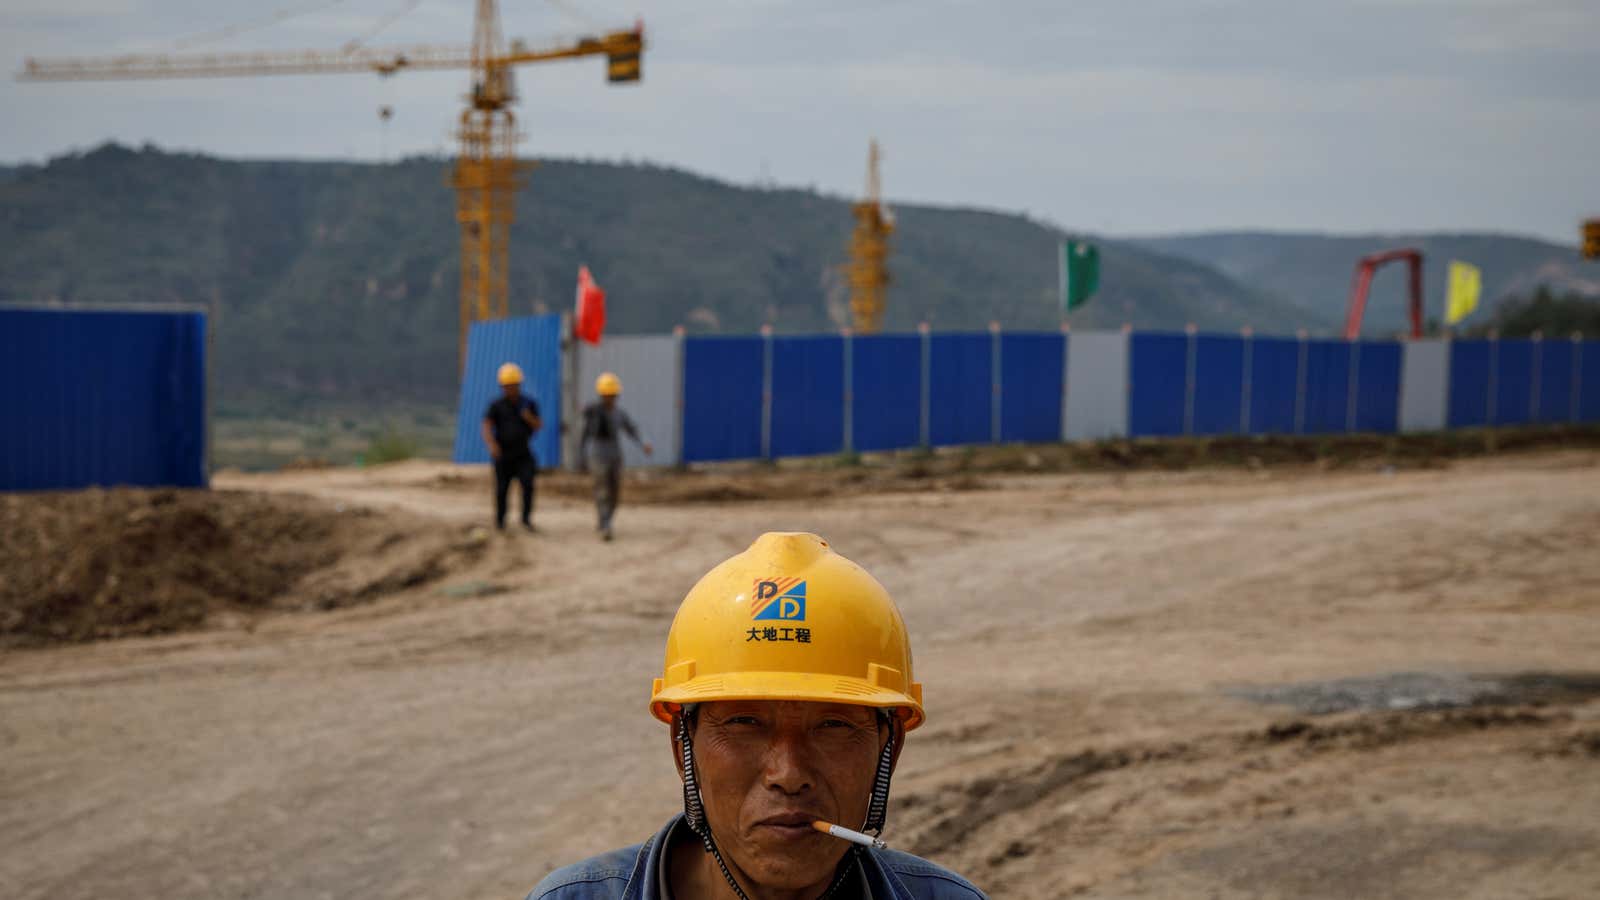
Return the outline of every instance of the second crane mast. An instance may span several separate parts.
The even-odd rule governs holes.
[[[890,279],[887,267],[888,239],[894,228],[894,219],[882,202],[879,170],[880,154],[875,138],[869,146],[865,196],[861,202],[852,205],[852,210],[856,223],[851,242],[851,262],[849,268],[850,302],[855,330],[866,335],[881,331],[887,289]]]
[[[519,136],[511,108],[516,99],[512,70],[518,64],[605,55],[609,83],[639,82],[644,41],[642,25],[548,48],[530,49],[515,41],[508,50],[502,39],[496,0],[477,0],[471,47],[351,48],[345,50],[163,55],[130,55],[96,58],[26,60],[20,81],[85,81],[353,73],[367,72],[387,76],[408,69],[471,69],[473,86],[458,126],[460,150],[449,182],[456,192],[456,216],[461,228],[459,352],[464,364],[466,333],[472,322],[509,315],[509,233],[515,217],[515,197],[527,165],[515,155]]]

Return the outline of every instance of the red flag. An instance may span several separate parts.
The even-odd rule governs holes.
[[[605,322],[605,293],[595,282],[587,266],[580,266],[578,279],[575,327],[575,337],[592,344],[600,344]]]

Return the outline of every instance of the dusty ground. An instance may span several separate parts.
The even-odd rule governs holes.
[[[898,777],[887,839],[965,872],[997,897],[1580,898],[1600,896],[1600,706],[1592,673],[1600,668],[1600,452],[1575,450],[1389,472],[1260,471],[995,476],[918,491],[722,503],[661,502],[624,508],[617,544],[595,542],[582,500],[558,495],[541,507],[542,536],[497,538],[435,580],[329,613],[260,613],[184,634],[8,652],[0,660],[0,895],[10,898],[197,897],[519,897],[551,866],[648,835],[675,809],[678,797],[665,732],[643,709],[672,609],[698,574],[766,529],[815,529],[893,589],[912,628],[930,723],[911,737]],[[326,470],[224,478],[225,489],[299,494],[439,535],[458,535],[484,516],[485,496],[451,467],[413,463],[366,471]],[[1474,680],[1470,677],[1555,672],[1561,677]]]

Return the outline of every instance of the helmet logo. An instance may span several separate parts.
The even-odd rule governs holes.
[[[806,617],[806,581],[796,578],[773,580],[757,580],[754,586],[754,597],[751,603],[753,620],[775,620],[804,621]]]

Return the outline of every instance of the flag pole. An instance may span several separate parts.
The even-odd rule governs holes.
[[[1067,245],[1064,239],[1058,239],[1057,253],[1058,271],[1058,295],[1059,317],[1062,324],[1067,324],[1068,320],[1066,263]]]

